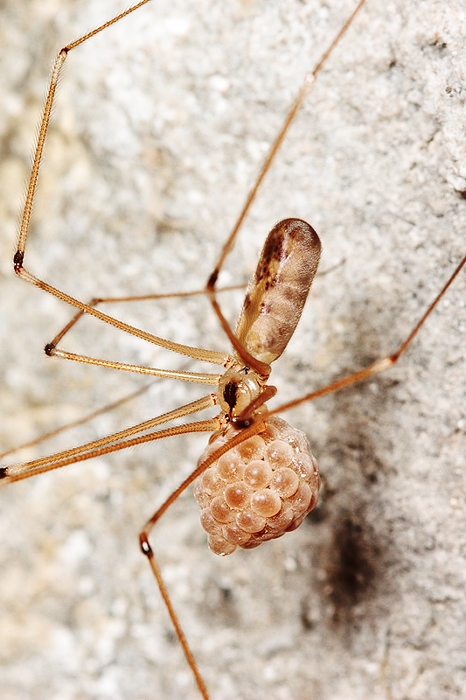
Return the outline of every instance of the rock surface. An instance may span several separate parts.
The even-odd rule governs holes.
[[[465,647],[466,625],[466,428],[465,405],[466,274],[462,274],[395,369],[364,384],[288,412],[285,418],[308,435],[324,481],[321,504],[297,531],[253,551],[239,551],[221,561],[208,551],[191,492],[168,513],[151,540],[213,700],[457,700],[466,697]],[[33,271],[80,299],[197,289],[207,278],[295,91],[353,6],[353,2],[184,2],[154,2],[70,55],[60,85],[26,260]],[[464,2],[369,1],[326,66],[270,171],[220,283],[246,282],[267,231],[282,217],[307,218],[324,241],[321,268],[294,339],[272,373],[282,402],[344,375],[397,348],[465,252],[466,188]],[[7,487],[0,492],[0,697],[4,700],[199,698],[136,537],[143,522],[194,466],[208,439],[197,434],[148,445]],[[70,318],[71,310],[13,276],[11,261],[33,143],[53,55],[63,45],[127,6],[113,0],[6,0],[1,8],[0,317],[1,445],[6,449],[80,417],[148,383],[143,377],[46,358],[41,349]],[[129,321],[174,340],[229,350],[205,299],[197,298],[107,307]],[[163,379],[138,398],[42,448],[46,452],[103,435],[202,396],[205,389]],[[190,368],[192,363],[87,321],[61,342],[72,351],[146,365]],[[240,293],[219,297],[233,320],[242,303]]]

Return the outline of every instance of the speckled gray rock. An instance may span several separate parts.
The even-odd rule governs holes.
[[[165,578],[214,700],[445,700],[466,698],[466,555],[465,277],[463,273],[398,366],[384,376],[288,413],[285,418],[308,435],[325,483],[320,505],[297,531],[251,552],[239,551],[221,561],[208,551],[191,492],[171,510],[152,538]],[[190,289],[205,281],[294,93],[352,6],[353,2],[164,2],[155,2],[70,56],[60,86],[27,258],[32,270],[79,298]],[[326,67],[275,162],[222,277],[222,284],[248,280],[267,231],[281,218],[295,216],[309,220],[324,241],[321,268],[296,335],[271,375],[285,401],[395,349],[464,253],[466,171],[464,2],[370,1]],[[142,523],[196,463],[208,437],[178,438],[69,468],[0,490],[0,695],[3,700],[132,700],[199,697],[136,539]],[[145,384],[139,377],[47,359],[41,349],[70,317],[71,311],[14,277],[11,265],[19,211],[50,66],[56,49],[127,5],[111,0],[8,0],[1,5],[0,319],[1,443],[5,449],[84,414]],[[126,319],[171,339],[223,349],[227,345],[204,299],[112,308]],[[54,442],[54,450],[119,428],[203,395],[202,389],[161,380],[137,400]],[[62,342],[64,347],[98,356],[159,366],[188,367],[190,363],[87,321]],[[240,294],[220,299],[233,319],[241,304]]]

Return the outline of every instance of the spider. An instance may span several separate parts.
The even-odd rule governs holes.
[[[361,428],[359,425],[359,433],[356,433],[356,444],[351,445],[351,443],[349,444],[349,448],[355,450],[359,450],[362,452],[363,456],[363,462],[370,461],[369,459],[368,461],[367,448],[367,443],[366,441],[366,446],[364,448],[364,435],[361,435]],[[411,310],[408,307],[405,311],[405,314],[404,319],[406,319],[406,323],[403,327],[401,324],[396,327],[400,329],[400,333],[398,337],[401,337],[402,334],[404,329],[408,328],[411,323],[412,326],[413,317],[414,313],[407,313]],[[302,362],[297,363],[299,362],[296,358],[297,353],[295,355],[292,349],[289,350],[291,350],[292,364],[291,366],[293,367],[293,361],[294,363],[294,372],[289,371],[287,374],[292,374],[298,370],[299,370],[301,379],[303,377],[303,373],[302,375],[303,369]],[[353,354],[355,350],[356,351],[360,351],[362,359],[364,359],[365,353],[369,354],[370,351],[372,353],[372,357],[374,357],[378,354],[373,352],[374,348],[370,348],[370,350],[363,347],[362,350],[358,348],[358,344],[356,341],[357,339],[353,341],[352,346]],[[324,337],[324,345],[326,345],[328,354],[332,356],[330,359],[334,361],[335,361],[335,357],[339,354],[338,352],[339,348],[332,348],[331,346],[331,342],[326,340],[328,339]],[[331,280],[329,281],[330,293],[330,299],[332,294],[335,283],[334,281],[335,279],[335,273],[330,272],[329,274],[322,278],[322,283],[323,285],[326,280]],[[310,418],[306,417],[311,415],[313,418],[313,413],[309,413],[310,409],[303,409],[304,411],[303,417],[301,419],[301,425],[302,427],[306,427],[306,430],[308,430],[307,423],[309,419]],[[353,356],[353,360],[351,361],[347,361],[343,360],[342,364],[344,368],[351,370],[354,366],[355,362],[354,361],[354,354]],[[348,265],[350,264],[345,262],[341,267],[342,270],[344,275],[348,275],[349,278],[351,278],[351,273],[348,269]],[[332,97],[332,85],[327,85],[324,92],[325,92],[326,98]],[[201,251],[204,250],[203,246],[208,244],[206,240],[203,235],[203,238],[197,241],[201,248]],[[297,553],[295,559],[294,563],[289,564],[290,567],[293,568],[293,566],[305,566],[301,564],[299,564],[299,556]],[[409,379],[407,379],[403,378],[403,383],[404,385],[406,381],[406,386],[412,386],[411,381],[412,381],[412,377],[410,375]],[[287,157],[292,160],[294,164],[295,160],[295,158],[292,150],[288,150],[287,152],[288,154],[292,153]],[[164,153],[160,154],[158,151],[155,156],[157,158],[162,159],[162,164],[165,163],[164,158],[163,160]],[[279,162],[280,166],[285,169],[281,173],[286,172],[287,165],[286,160],[285,158],[285,163],[281,162],[282,163]],[[278,685],[275,686],[275,690],[277,693],[280,692],[280,682],[282,683],[286,682],[283,680],[278,682]],[[384,238],[378,239],[380,247],[382,247],[382,254],[384,251],[383,247],[384,243]],[[339,370],[335,369],[335,365],[333,362],[333,368],[334,368],[331,376],[338,376],[338,371]],[[417,274],[416,273],[415,269],[410,269],[410,273],[411,283],[412,285],[412,276]],[[246,239],[246,246],[248,250],[251,246],[250,235],[247,241]],[[343,242],[342,248],[346,255],[347,250],[346,248],[346,244],[344,240],[344,238],[342,238]],[[317,292],[318,296],[316,302],[317,304],[321,304],[320,299],[319,289],[317,288]],[[321,228],[319,224],[318,226],[318,222],[314,224],[313,220],[310,221],[316,226],[314,227],[320,231],[321,231]],[[312,149],[312,144],[310,147],[308,141],[308,147],[310,151],[309,157],[313,156]],[[265,666],[266,670],[263,673],[262,677],[266,679],[267,677],[267,670],[268,666]],[[383,320],[383,315],[385,312],[382,308],[381,310],[382,316],[381,320],[376,322],[382,324]],[[386,281],[382,278],[380,285],[382,289],[385,289],[384,282]],[[424,306],[423,305],[419,299],[419,304],[414,308],[418,309],[422,309],[420,308]],[[392,209],[391,212],[389,208],[389,210],[392,216],[392,218],[395,218],[395,213],[398,214],[400,213],[397,211],[394,213]],[[425,342],[431,343],[433,341],[429,333],[428,338]],[[325,371],[325,361],[320,358],[320,362],[322,366],[323,364],[323,368]],[[382,386],[384,387],[384,392],[387,386],[383,383],[384,381],[391,382],[388,378],[382,382]],[[232,587],[234,591],[234,586],[230,586],[230,589],[227,585],[224,588],[226,591],[231,590]],[[130,268],[133,261],[131,258],[128,262],[128,267]],[[324,250],[327,248],[329,244],[325,242],[325,237],[324,239]],[[374,477],[372,472],[371,472],[367,475],[369,479]],[[381,347],[382,354],[384,350],[385,352],[385,343],[383,343],[383,351],[382,348],[382,342],[381,344],[380,343]],[[331,268],[334,261],[333,260],[328,264],[328,268]],[[375,204],[372,205],[375,210],[377,204],[378,203],[376,198],[375,203]],[[108,259],[109,252],[106,248],[105,251],[107,259]],[[179,250],[180,257],[181,256],[183,256],[184,252],[183,250]],[[187,597],[187,604],[192,603],[192,600],[191,602],[188,595]],[[433,292],[434,291],[434,287],[433,285],[429,285],[429,291],[431,288]],[[327,404],[327,406],[331,411],[332,409],[332,404]],[[315,343],[313,340],[313,347],[317,347],[317,340]],[[114,559],[113,562],[113,570],[116,566],[115,560]],[[408,285],[406,285],[406,289],[409,290],[412,288]],[[332,485],[330,485],[329,492],[330,494],[332,491]],[[383,143],[382,146],[378,149],[383,152]],[[377,463],[377,459],[372,459],[373,463]],[[291,142],[294,143],[299,143],[299,139],[296,139],[298,140]],[[376,384],[372,384],[371,386],[375,386],[375,387],[379,385],[377,382]],[[357,300],[359,295],[355,294],[355,295],[355,299]],[[309,614],[307,612],[306,615],[306,619],[309,618]],[[311,623],[308,622],[308,624],[311,624],[313,619],[311,614]],[[91,53],[91,43],[89,46],[89,50]],[[289,396],[290,398],[294,395],[292,394],[290,392]],[[106,272],[102,272],[102,275],[108,274]],[[356,363],[357,366],[361,366],[359,365],[363,363]],[[325,570],[326,566],[322,566],[322,569]],[[317,357],[317,363],[319,363],[319,357]],[[351,393],[354,399],[354,392],[351,392]],[[364,468],[368,468],[366,464],[364,464]],[[57,273],[56,266],[55,264],[55,273]],[[93,289],[91,293],[94,294],[95,290]],[[164,243],[162,240],[162,251]],[[89,247],[87,250],[87,254],[89,254]],[[305,361],[307,362],[307,357],[304,357]],[[214,638],[215,637],[211,637],[211,643]],[[254,694],[254,697],[258,696],[258,692],[257,694]],[[302,151],[302,148],[300,154],[302,156],[303,156]],[[370,208],[371,203],[369,201],[369,210]],[[399,374],[395,374],[396,377],[399,377]],[[343,50],[344,44],[342,44],[342,52]],[[307,159],[307,154],[304,154],[304,158],[305,156]],[[417,231],[417,227],[413,227],[416,231]],[[212,243],[212,242],[208,243],[211,247]],[[418,297],[420,297],[420,292],[418,292]],[[223,297],[220,297],[221,301],[223,301]],[[441,235],[439,239],[440,241],[442,240]],[[346,462],[348,461],[348,457],[346,457]],[[268,696],[266,697],[270,697],[270,690]],[[372,322],[372,315],[370,315],[371,320]],[[350,340],[350,348],[351,346],[351,337]],[[297,395],[298,391],[293,394]],[[330,595],[330,600],[333,600],[331,596]],[[333,604],[334,604],[336,608],[336,604],[335,601]],[[275,216],[275,220],[279,219]],[[167,222],[161,222],[164,223],[168,227],[166,223]],[[403,298],[403,302],[407,301]],[[59,312],[56,312],[54,309],[54,314]],[[392,319],[393,317],[393,309],[392,311]],[[375,349],[379,350],[379,346]],[[314,383],[315,385],[316,381],[314,378]],[[351,428],[355,427],[351,424]],[[145,496],[147,499],[147,494],[146,492]],[[205,600],[203,604],[204,605],[206,605]],[[208,640],[206,640],[206,644],[208,644]],[[345,401],[344,397],[343,399],[342,398],[343,402]],[[188,189],[188,194],[190,194],[190,192]],[[406,221],[405,220],[404,225],[406,225]],[[380,246],[380,241],[382,241],[382,243]],[[97,289],[98,293],[101,291]],[[324,295],[322,291],[322,293],[322,298]],[[258,83],[254,83],[255,86]],[[409,209],[405,210],[409,212]],[[440,253],[436,253],[437,256]],[[250,256],[254,258],[254,255]],[[392,269],[396,269],[396,266]],[[439,286],[441,285],[437,285],[437,289]],[[425,300],[429,302],[429,299]],[[381,333],[385,332],[381,330]],[[397,370],[398,373],[401,370]],[[371,93],[370,89],[368,92]],[[400,291],[400,296],[402,296],[401,293]],[[384,452],[383,448],[381,451]],[[350,102],[350,107],[352,106]],[[111,252],[110,250],[110,256],[111,254],[112,250]],[[230,605],[230,611],[231,609],[232,605],[231,607]],[[286,176],[284,179],[285,179],[286,182]],[[327,332],[330,334],[330,331]],[[62,89],[66,89],[65,87]],[[309,178],[310,180],[313,178]],[[170,220],[169,218],[169,222],[170,224]],[[338,229],[338,225],[337,223],[337,227]],[[202,258],[202,254],[201,252],[201,256]],[[301,384],[301,380],[299,383]],[[397,432],[398,436],[399,432]],[[157,458],[155,461],[157,462]],[[57,512],[57,516],[58,518],[58,514]],[[341,517],[340,515],[340,519],[341,521]],[[243,616],[244,618],[244,614],[243,612]],[[284,675],[286,676],[286,672]],[[232,556],[236,556],[236,553],[235,555]],[[370,255],[367,256],[370,257]],[[295,563],[298,562],[298,564]],[[323,77],[325,76],[320,76]],[[406,231],[405,234],[406,236]],[[420,234],[415,234],[418,235]],[[68,286],[67,289],[69,288]],[[327,315],[326,313],[325,316]],[[337,360],[338,362],[338,357]],[[389,376],[388,374],[387,377]],[[320,386],[320,381],[319,384]],[[379,439],[380,441],[380,436]],[[351,457],[350,460],[351,462]],[[228,605],[227,608],[228,610]],[[278,698],[278,693],[277,696]]]

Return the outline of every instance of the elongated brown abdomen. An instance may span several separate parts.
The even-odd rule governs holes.
[[[287,219],[278,223],[267,236],[255,273],[250,281],[236,330],[237,337],[249,352],[258,359],[269,364],[281,355],[289,342],[299,320],[320,259],[321,247],[320,239],[312,227],[304,221],[297,219]]]

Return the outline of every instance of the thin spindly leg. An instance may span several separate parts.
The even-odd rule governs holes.
[[[281,405],[274,410],[270,411],[269,415],[277,414],[290,409],[298,405],[333,392],[364,380],[374,375],[384,371],[392,367],[409,346],[420,329],[437,306],[441,299],[460,272],[466,263],[466,255],[460,262],[442,289],[437,295],[419,320],[412,329],[408,335],[395,352],[370,364],[369,366],[349,375],[322,388],[306,394],[296,399]]]
[[[224,358],[222,354],[206,350],[201,350],[162,339],[157,336],[143,331],[101,312],[97,309],[80,301],[31,274],[24,266],[24,262],[31,217],[45,142],[47,137],[56,90],[63,66],[69,53],[76,48],[147,3],[150,0],[143,0],[117,16],[62,48],[56,58],[53,68],[38,136],[21,223],[16,252],[14,256],[14,270],[19,277],[70,305],[76,308],[81,312],[91,315],[123,331],[169,350],[181,353],[195,359],[199,359],[217,364],[223,364]]]
[[[96,309],[94,304],[89,305],[80,301],[33,275],[24,266],[25,251],[31,216],[44,145],[46,140],[55,93],[61,71],[69,52],[140,7],[149,0],[143,0],[111,20],[64,47],[59,53],[54,64],[42,120],[24,208],[17,248],[14,258],[15,272],[22,278],[79,310],[78,314],[64,330],[60,337],[73,325],[82,313],[87,313],[123,331],[157,345],[193,358],[212,362],[218,364],[224,364],[225,358],[222,354],[190,347],[166,340],[125,323]],[[233,245],[238,232],[276,153],[284,139],[316,77],[364,4],[365,0],[361,0],[334,38],[313,69],[306,77],[285,119],[283,126],[274,142],[232,231],[223,247],[220,257],[205,287],[215,312],[234,348],[247,364],[265,377],[270,373],[268,366],[251,355],[238,340],[222,312],[215,297],[215,287],[219,272],[228,253]],[[45,347],[47,354],[93,364],[104,364],[106,362],[70,353],[58,353],[53,342]],[[146,369],[133,367],[132,371],[141,371],[146,374]],[[123,369],[115,363],[110,363],[106,366]]]
[[[207,373],[198,373],[180,370],[171,370],[160,368],[154,368],[104,359],[95,358],[62,350],[55,348],[49,349],[46,345],[46,351],[48,355],[53,356],[86,364],[146,375],[182,380],[202,384],[217,385],[220,375]]]
[[[171,599],[162,577],[160,569],[149,541],[149,536],[154,526],[162,516],[184,491],[202,472],[227,451],[263,429],[265,417],[261,415],[252,426],[239,432],[228,442],[202,462],[198,466],[169,497],[146,523],[140,535],[140,544],[142,552],[146,555],[177,634],[202,696],[208,698],[208,692],[173,606]],[[282,405],[272,411],[268,415],[280,413],[295,406],[351,385],[383,371],[393,366],[408,347],[417,333],[466,263],[465,256],[447,282],[405,339],[394,353],[373,363],[367,367],[321,389],[307,394],[295,400]]]
[[[37,438],[28,441],[18,445],[5,451],[0,454],[0,459],[3,459],[26,448],[36,446],[42,443],[76,427],[86,424],[99,416],[107,413],[129,402],[148,391],[151,387],[153,383],[149,383],[144,386],[104,406],[89,413],[82,417],[48,432],[44,433]]]
[[[196,479],[214,462],[230,449],[262,431],[264,427],[263,422],[256,422],[250,428],[240,431],[230,440],[200,463],[197,467],[163,503],[146,523],[139,536],[140,546],[143,553],[147,558],[178,637],[201,694],[206,700],[210,697],[203,679],[172,603],[169,593],[162,577],[160,569],[149,541],[149,537],[152,530],[161,517],[186,489]]]
[[[147,3],[150,0],[143,0],[102,25],[61,49],[54,63],[39,134],[25,202],[16,252],[14,258],[14,269],[19,277],[74,307],[82,313],[87,313],[123,331],[152,343],[196,359],[200,359],[218,364],[224,364],[224,355],[210,351],[201,350],[169,341],[144,331],[101,312],[93,306],[84,303],[31,274],[24,266],[24,262],[31,217],[43,151],[49,127],[56,89],[63,66],[69,53],[76,48]],[[215,297],[215,285],[223,262],[251,205],[271,163],[313,82],[335,47],[366,0],[360,0],[356,8],[335,37],[311,73],[307,75],[263,166],[233,230],[224,246],[218,262],[208,281],[206,288],[215,311],[234,348],[240,351],[251,366],[264,374],[268,373],[266,366],[256,360],[244,350],[221,312]],[[49,353],[54,349],[49,347]]]
[[[156,301],[161,299],[184,298],[207,294],[205,288],[186,292],[159,294],[154,294],[120,297],[103,297],[90,300],[86,307],[78,311],[70,320],[45,347],[45,351],[48,356],[58,357],[69,360],[152,376],[164,377],[214,385],[218,382],[218,375],[206,373],[195,373],[179,371],[172,371],[116,362],[110,360],[95,358],[62,350],[56,346],[87,312],[87,308],[94,308],[98,305],[109,303],[123,303],[147,301]],[[205,352],[209,353],[212,358],[216,357],[221,358],[223,354],[199,349],[197,359],[205,360]],[[223,292],[241,289],[245,285],[232,285],[217,291]],[[221,363],[218,359],[216,363],[226,365],[230,358],[225,354]],[[190,357],[193,357],[196,349],[192,348],[193,352]]]
[[[206,290],[213,308],[221,324],[233,347],[248,364],[258,372],[267,376],[267,366],[260,362],[246,351],[236,337],[233,330],[221,310],[216,298],[216,285],[218,277],[227,256],[234,244],[239,231],[270,167],[306,97],[312,88],[319,73],[336,47],[351,25],[356,16],[365,3],[365,0],[360,0],[356,7],[335,36],[314,67],[306,76],[286,116],[283,124],[278,134],[272,144],[251,190],[228,238],[223,247],[214,269],[209,277],[206,286]]]
[[[141,444],[177,435],[196,432],[211,432],[219,428],[219,422],[215,418],[147,433],[146,431],[163,424],[205,409],[214,406],[216,402],[215,395],[208,395],[203,398],[151,419],[103,438],[89,442],[74,448],[21,464],[4,467],[0,468],[0,483],[4,484],[29,478],[36,475],[96,457],[114,452]]]
[[[153,301],[180,298],[185,298],[204,295],[206,294],[205,288],[195,290],[170,293],[149,294],[117,297],[96,297],[90,300],[86,306],[91,307],[95,307],[102,304],[129,303],[134,302]],[[55,347],[86,313],[84,309],[77,312],[53,339],[48,345],[50,348]],[[228,292],[243,289],[246,285],[239,284],[227,286],[217,290],[216,293]]]

